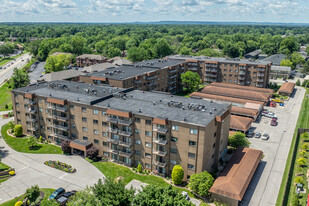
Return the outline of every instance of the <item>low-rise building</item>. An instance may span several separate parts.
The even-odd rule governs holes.
[[[287,96],[291,96],[291,95],[293,92],[296,84],[294,83],[288,82],[284,82],[282,86],[279,88],[278,93],[278,94]]]
[[[249,117],[245,117],[236,115],[231,115],[230,122],[230,130],[235,131],[239,131],[245,133],[249,130],[253,122],[253,119]]]
[[[254,51],[253,51],[249,53],[244,55],[244,58],[249,59],[257,59],[261,53],[261,50],[256,50]]]
[[[109,62],[107,58],[101,55],[85,54],[81,55],[76,57],[76,62],[77,66],[81,67],[84,66],[88,66],[96,64],[104,63],[105,62]]]
[[[291,73],[291,67],[283,66],[273,66],[275,65],[271,66],[270,78],[275,78],[275,77],[279,78],[283,78],[288,79],[290,77]]]
[[[286,55],[284,54],[275,54],[273,55],[272,55],[264,59],[263,60],[263,61],[267,61],[272,63],[272,65],[276,66],[280,66],[282,60],[285,59],[286,59]]]

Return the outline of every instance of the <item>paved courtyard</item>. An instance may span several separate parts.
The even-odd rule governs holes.
[[[293,97],[282,107],[278,106],[277,108],[267,107],[265,108],[275,113],[278,118],[278,126],[270,126],[270,118],[262,117],[257,123],[253,123],[251,127],[255,128],[255,132],[267,133],[271,136],[267,142],[260,139],[252,138],[249,139],[251,143],[250,147],[261,150],[263,151],[265,156],[259,165],[241,204],[241,205],[264,206],[271,206],[275,205],[285,167],[287,157],[290,147],[302,102],[306,90],[298,86]]]
[[[3,139],[0,139],[0,144],[2,156],[3,157],[2,162],[8,165],[16,170],[16,175],[8,180],[0,184],[0,204],[20,195],[24,193],[26,189],[34,185],[37,185],[41,188],[55,188],[62,187],[67,190],[73,190],[71,189],[79,190],[84,188],[88,185],[92,185],[97,182],[99,178],[103,179],[104,175],[91,164],[79,156],[70,156],[50,154],[34,154],[20,153],[15,151],[8,146]],[[69,174],[42,164],[47,160],[57,160],[71,165],[77,169],[77,173]],[[9,121],[0,119],[0,127]]]

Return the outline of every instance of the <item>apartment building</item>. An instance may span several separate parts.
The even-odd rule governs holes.
[[[110,161],[128,166],[138,165],[140,162],[144,168],[162,176],[167,176],[171,174],[173,166],[179,164],[184,168],[185,179],[191,175],[206,170],[211,171],[217,168],[226,151],[229,129],[231,104],[217,103],[195,98],[184,98],[161,92],[148,92],[130,89],[122,89],[113,87],[65,81],[56,81],[48,83],[39,83],[18,89],[12,90],[13,106],[16,124],[21,124],[26,134],[44,137],[59,144],[64,140],[79,140],[70,145],[91,143],[97,147],[102,155]],[[81,154],[80,147],[75,147],[74,151]]]
[[[119,67],[107,69],[106,71],[97,72],[81,75],[79,80],[86,83],[101,84],[108,84],[112,86],[123,88],[129,88],[133,87],[136,89],[146,91],[153,91],[151,90],[175,93],[181,89],[181,82],[180,78],[180,74],[187,71],[187,65],[185,61],[181,60],[177,60],[159,59],[160,60],[154,59],[156,60],[151,60],[137,63],[133,64],[125,64]]]
[[[197,71],[201,75],[203,82],[208,83],[215,82],[219,82],[233,84],[264,88],[268,86],[269,82],[271,63],[266,61],[257,60],[239,59],[225,58],[213,57],[199,56],[177,55],[165,57],[168,59],[179,60],[183,60],[188,62],[188,70]]]

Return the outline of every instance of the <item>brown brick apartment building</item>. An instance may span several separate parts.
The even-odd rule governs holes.
[[[99,148],[100,153],[111,161],[129,166],[140,164],[145,168],[163,176],[169,175],[174,165],[179,164],[184,168],[185,177],[206,170],[210,171],[218,167],[220,158],[225,154],[228,140],[231,104],[217,103],[194,98],[174,97],[170,94],[159,92],[147,92],[130,89],[121,89],[112,87],[65,81],[58,81],[47,83],[40,83],[17,89],[12,91],[13,106],[15,118],[15,122],[22,125],[25,133],[44,137],[57,143],[61,143],[65,139],[85,141],[75,141],[73,145],[83,144],[75,147],[73,151],[84,153],[78,149],[84,147],[86,141]]]

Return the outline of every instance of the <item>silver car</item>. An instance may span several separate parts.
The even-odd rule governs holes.
[[[264,133],[261,138],[261,139],[266,141],[270,138],[269,134],[265,133]]]

